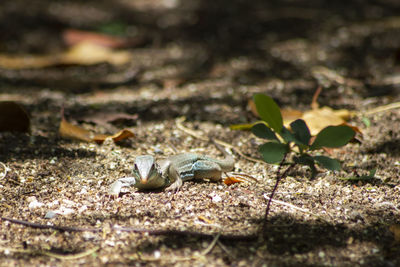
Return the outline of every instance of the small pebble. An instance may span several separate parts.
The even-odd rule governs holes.
[[[222,201],[222,198],[218,195],[216,195],[212,197],[212,202],[217,203]]]
[[[57,215],[57,213],[53,211],[48,211],[45,216],[45,219],[52,219],[56,217]]]

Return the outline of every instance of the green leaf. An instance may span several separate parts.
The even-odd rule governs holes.
[[[335,159],[329,158],[331,157],[321,156],[315,156],[313,157],[318,164],[329,170],[336,171],[340,170],[341,169],[341,165],[339,161]]]
[[[348,126],[341,125],[339,126],[329,126],[323,129],[317,134],[316,138],[310,148],[313,150],[318,149],[322,147],[335,148],[340,147],[345,145],[355,136],[355,132],[352,128]]]
[[[294,162],[299,163],[299,164],[309,166],[309,167],[311,171],[311,177],[313,178],[316,176],[317,172],[315,165],[315,161],[313,157],[308,154],[304,153],[305,154],[302,154],[298,157],[294,157]]]
[[[284,156],[289,150],[289,148],[287,144],[278,143],[274,142],[269,142],[264,144],[259,147],[259,151],[262,155],[264,161],[268,163],[274,163],[281,162],[284,157]]]
[[[261,119],[265,121],[275,132],[280,133],[283,126],[283,122],[281,113],[279,107],[274,100],[270,97],[266,95],[262,94],[255,94],[253,98],[256,106],[257,111]]]
[[[265,125],[265,123],[260,123],[253,125],[253,127],[251,129],[252,133],[258,137],[261,138],[269,140],[275,140],[279,141],[279,140],[276,136],[276,135],[270,128]]]
[[[281,131],[280,133],[281,137],[285,140],[285,142],[289,143],[290,142],[295,142],[297,141],[295,137],[287,128],[283,126]]]
[[[309,145],[309,141],[311,137],[310,131],[304,120],[300,119],[298,119],[291,123],[290,125],[296,139],[300,141],[302,145]]]
[[[315,160],[314,162],[314,158],[307,154],[303,154],[298,157],[294,157],[294,161],[299,164],[303,165],[314,166]]]

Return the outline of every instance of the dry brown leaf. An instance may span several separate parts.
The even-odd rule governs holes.
[[[296,120],[302,117],[303,113],[303,112],[298,110],[292,109],[282,109],[281,112],[284,124],[285,124],[285,126],[289,125],[292,121]]]
[[[20,105],[15,102],[9,101],[0,101],[0,132],[9,131],[14,132],[12,131],[19,132],[29,132],[30,126],[30,120],[28,115],[24,109]]]
[[[105,141],[106,138],[110,137],[115,142],[132,137],[134,137],[134,136],[133,132],[127,129],[124,129],[111,136],[107,135],[96,135],[93,139],[96,143],[101,144]]]
[[[259,117],[259,114],[258,114],[256,106],[253,100],[251,99],[249,99],[248,102],[248,107],[253,114],[254,115],[257,117]]]
[[[42,68],[57,64],[59,60],[58,56],[56,55],[52,56],[46,55],[41,56],[27,55],[17,56],[13,56],[2,54],[0,54],[0,66],[1,68],[10,69],[31,69]]]
[[[322,129],[328,126],[335,126],[343,124],[347,125],[346,122],[352,116],[352,112],[346,109],[336,110],[326,106],[320,108],[317,100],[323,88],[319,86],[313,96],[311,106],[311,110],[305,111],[302,115],[298,116],[300,113],[297,114],[297,118],[293,116],[289,119],[288,115],[282,112],[283,117],[285,126],[288,127],[291,122],[299,118],[304,120],[310,129],[311,135],[315,135],[319,133]],[[348,125],[349,126],[357,129],[357,132],[360,132],[359,128]]]
[[[332,108],[325,106],[325,107],[314,109],[304,112],[303,116],[301,117],[306,123],[309,127],[310,131],[312,135],[316,135],[319,131],[326,127],[331,125],[336,126],[345,123],[351,116],[351,111],[343,109],[339,110],[333,110]]]
[[[225,178],[223,182],[227,185],[230,185],[241,182],[244,182],[244,180],[238,177],[230,176],[229,176]]]
[[[124,129],[113,135],[95,134],[89,131],[78,126],[72,124],[68,122],[64,119],[62,119],[59,129],[59,133],[62,137],[67,138],[88,142],[95,142],[102,145],[106,138],[111,138],[115,142],[117,142],[134,136],[133,132],[127,129]]]
[[[86,42],[82,42],[73,46],[68,50],[59,54],[35,56],[31,55],[13,56],[2,54],[0,54],[0,67],[8,69],[34,69],[60,65],[69,65],[73,64],[84,65],[90,65],[105,62],[115,65],[125,64],[131,60],[131,54],[126,51],[114,51],[112,49]]]
[[[92,142],[93,140],[93,134],[89,131],[78,126],[72,124],[68,122],[64,119],[62,119],[60,124],[59,131],[60,136],[67,138],[83,141],[88,142]]]
[[[121,65],[126,63],[130,61],[131,57],[130,53],[126,51],[113,51],[112,49],[108,48],[88,42],[83,42],[73,46],[61,56],[60,63],[65,64],[71,64],[90,65],[105,62],[115,65]]]

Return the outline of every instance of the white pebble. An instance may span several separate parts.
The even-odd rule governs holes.
[[[212,202],[217,203],[222,201],[222,198],[218,195],[216,195],[212,197]]]

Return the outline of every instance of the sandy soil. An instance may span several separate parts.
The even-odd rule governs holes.
[[[400,18],[398,1],[382,0],[367,4],[356,1],[288,1],[279,4],[272,1],[124,1],[40,1],[27,10],[25,0],[3,1],[0,10],[0,53],[9,55],[57,53],[65,49],[61,36],[63,30],[73,28],[98,31],[101,25],[116,23],[125,27],[124,33],[139,42],[125,50],[133,54],[133,61],[119,67],[104,63],[89,66],[73,65],[21,70],[0,69],[0,100],[19,101],[31,116],[31,133],[0,133],[0,160],[8,169],[7,175],[0,180],[0,216],[45,225],[76,228],[63,231],[52,229],[38,229],[2,220],[0,226],[0,265],[69,266],[73,265],[228,266],[398,266],[400,262],[399,238],[395,236],[399,220],[400,110],[392,109],[361,115],[365,111],[400,100],[399,91]],[[260,158],[256,148],[263,142],[248,132],[230,130],[229,125],[256,121],[246,103],[255,92],[263,92],[273,97],[282,108],[308,110],[314,92],[320,85],[323,89],[318,101],[322,105],[356,111],[358,115],[349,122],[362,130],[361,141],[333,151],[331,155],[343,162],[343,171],[334,173],[321,170],[314,180],[306,168],[297,167],[280,183],[268,220],[265,241],[257,238],[259,228],[263,224],[266,200],[275,182],[276,166],[251,161],[232,151],[236,160],[235,171],[253,175],[259,182],[238,183],[228,186],[222,183],[186,182],[178,193],[160,191],[140,192],[133,188],[124,189],[117,199],[107,195],[108,186],[118,178],[130,175],[135,155],[150,154],[163,157],[179,152],[196,152],[222,158],[221,152],[212,144],[198,137],[224,140],[249,157]],[[103,145],[72,141],[58,136],[62,107],[67,120],[97,133],[114,133],[123,128],[131,129],[136,137],[115,144],[107,140]],[[372,169],[377,170],[375,179],[367,181],[345,181],[340,178],[367,174]],[[197,133],[196,137],[179,127],[178,117],[187,117],[181,125]],[[369,128],[362,121],[363,117],[370,121]],[[153,231],[145,234],[137,229],[148,229]],[[91,229],[78,232],[78,227]]]

